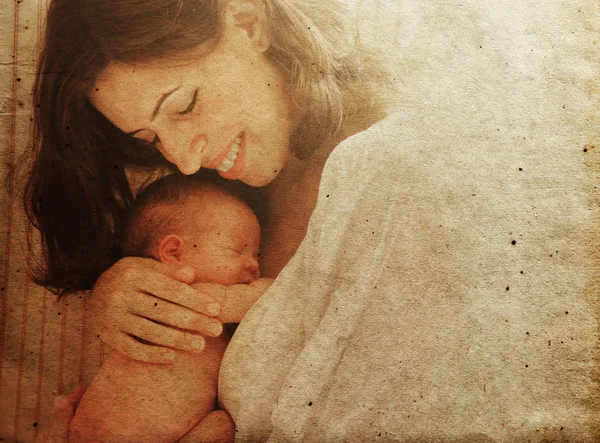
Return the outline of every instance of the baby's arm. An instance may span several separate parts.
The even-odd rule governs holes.
[[[239,323],[250,308],[263,294],[269,288],[273,281],[271,278],[261,278],[249,284],[238,284],[227,287],[221,285],[209,283],[200,283],[192,285],[196,289],[207,292],[221,304],[221,310],[217,318],[223,323]]]

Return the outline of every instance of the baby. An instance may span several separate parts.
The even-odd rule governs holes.
[[[132,210],[126,230],[125,249],[126,255],[148,256],[164,262],[194,267],[196,283],[215,283],[226,287],[218,301],[222,307],[218,319],[224,323],[237,323],[270,285],[272,279],[261,279],[257,260],[260,241],[260,228],[257,218],[250,208],[237,197],[213,184],[175,175],[157,181],[140,193]],[[87,390],[77,410],[69,430],[70,442],[175,442],[197,425],[202,428],[206,425],[206,441],[233,439],[235,431],[231,418],[223,411],[215,411],[219,366],[229,339],[223,334],[216,338],[206,337],[206,348],[200,353],[177,351],[173,364],[163,365],[135,361],[117,352],[110,354]],[[157,303],[166,303],[157,299]]]

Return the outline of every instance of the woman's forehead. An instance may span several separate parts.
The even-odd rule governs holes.
[[[174,88],[179,81],[176,70],[144,65],[131,65],[111,63],[101,74],[89,94],[90,103],[124,132],[131,132],[147,125],[147,121],[150,117],[158,99],[164,92]]]
[[[124,132],[131,132],[147,125],[153,110],[162,96],[192,83],[198,87],[203,83],[200,66],[201,60],[194,61],[187,58],[183,60],[166,59],[154,62],[133,64],[117,62],[111,62],[101,73],[89,93],[90,103]]]
[[[206,44],[170,57],[166,56],[158,59],[129,63],[112,60],[100,74],[90,95],[94,95],[100,87],[113,88],[113,92],[125,89],[143,90],[150,86],[154,87],[174,82],[198,69],[199,65],[214,46]],[[140,84],[140,80],[146,81]]]
[[[135,64],[136,65],[111,62],[99,76],[92,89],[89,94],[92,103],[113,101],[117,102],[125,97],[132,96],[148,95],[159,91],[175,81],[176,81],[177,69],[163,66]]]

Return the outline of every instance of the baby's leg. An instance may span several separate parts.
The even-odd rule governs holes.
[[[177,443],[232,443],[235,439],[235,425],[231,417],[226,411],[220,410],[215,410],[210,413],[203,419],[191,430],[183,437]]]

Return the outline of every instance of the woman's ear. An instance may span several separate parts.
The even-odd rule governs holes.
[[[180,261],[183,246],[184,242],[182,238],[174,234],[169,234],[162,239],[159,244],[158,251],[158,257],[161,262],[166,263],[174,263]]]
[[[266,51],[270,45],[270,38],[266,15],[263,7],[260,6],[256,0],[228,0],[225,4],[225,31],[226,35],[232,35],[231,32],[242,30],[254,46],[262,52]]]

